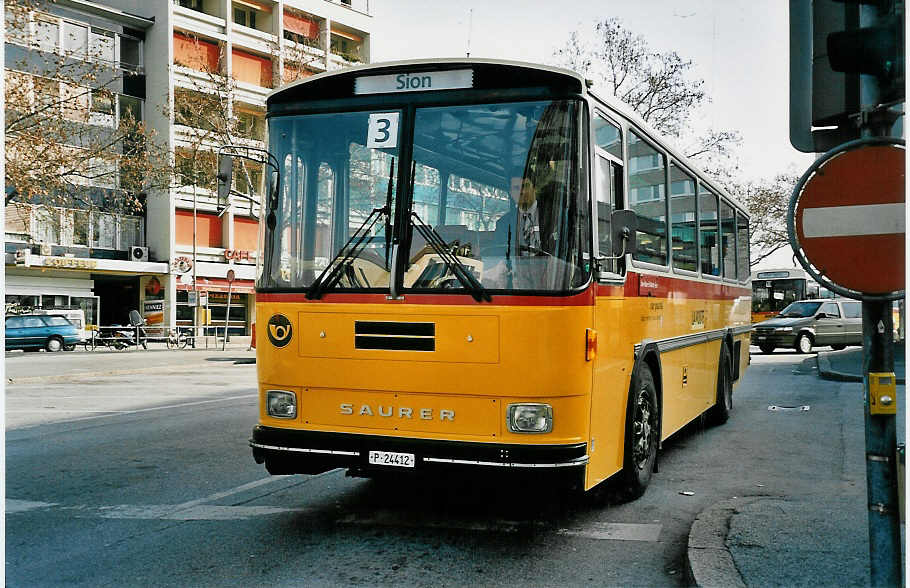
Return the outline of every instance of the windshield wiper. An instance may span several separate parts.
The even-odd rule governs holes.
[[[457,256],[448,250],[444,241],[434,229],[422,221],[415,211],[411,213],[412,224],[425,240],[440,257],[449,269],[469,292],[477,302],[484,300],[490,303],[491,297],[469,269],[459,260]]]
[[[383,215],[389,216],[389,207],[374,208],[368,216],[311,285],[306,294],[307,299],[319,299],[325,290],[333,288],[342,277],[346,271],[341,268],[351,268],[351,262],[359,256],[358,248],[361,248],[371,229]],[[336,264],[340,257],[342,259]]]

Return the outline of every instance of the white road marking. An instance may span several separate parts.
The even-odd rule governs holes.
[[[528,527],[546,528],[546,523],[501,520],[483,521],[469,521],[450,519],[429,520],[424,517],[415,515],[412,519],[407,513],[380,510],[364,517],[355,514],[351,514],[339,520],[338,523],[365,526],[379,526],[409,528],[428,528],[464,531],[502,533],[514,533]],[[556,534],[596,540],[610,540],[656,542],[662,529],[662,524],[639,524],[592,522],[573,529],[559,529]]]
[[[114,506],[100,507],[95,514],[101,518],[112,519],[176,520],[185,521],[198,520],[196,521],[239,520],[248,519],[253,517],[269,515],[306,512],[312,510],[304,508],[292,508],[261,506],[240,506],[198,505],[187,508],[178,508],[173,505],[118,505]]]
[[[12,499],[6,499],[5,504],[5,512],[8,514],[13,514],[38,509],[48,508],[56,506],[56,503],[51,503]]]
[[[597,522],[593,522],[580,529],[559,529],[558,535],[575,536],[591,539],[602,540],[657,542],[663,525],[657,524],[644,524]]]
[[[905,232],[905,203],[889,203],[883,204],[806,208],[802,216],[803,232],[806,238],[823,237],[858,236],[892,234],[900,234]]]

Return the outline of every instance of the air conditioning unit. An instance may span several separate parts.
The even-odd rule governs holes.
[[[138,262],[147,262],[149,259],[148,247],[132,246],[130,249],[130,260]]]
[[[30,267],[31,263],[31,249],[18,249],[15,254],[15,265],[20,266],[26,267]]]

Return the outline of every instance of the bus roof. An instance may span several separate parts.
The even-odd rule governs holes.
[[[686,167],[699,173],[700,179],[710,186],[716,193],[721,194],[742,213],[749,216],[747,208],[714,180],[705,176],[701,169],[675,147],[673,139],[658,132],[628,105],[617,99],[591,90],[593,82],[572,70],[541,64],[517,61],[483,58],[434,58],[430,59],[416,59],[374,63],[325,72],[311,76],[274,90],[267,95],[266,102],[270,104],[277,99],[298,93],[302,86],[310,85],[336,78],[355,78],[364,74],[373,75],[423,67],[434,69],[451,69],[461,66],[469,67],[478,65],[497,66],[533,71],[561,82],[577,93],[589,96],[615,112],[633,124],[672,157]]]

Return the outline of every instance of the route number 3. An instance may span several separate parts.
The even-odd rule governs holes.
[[[399,119],[400,112],[389,112],[387,113],[371,113],[369,118],[368,133],[366,147],[375,149],[378,148],[393,148],[397,147]]]

